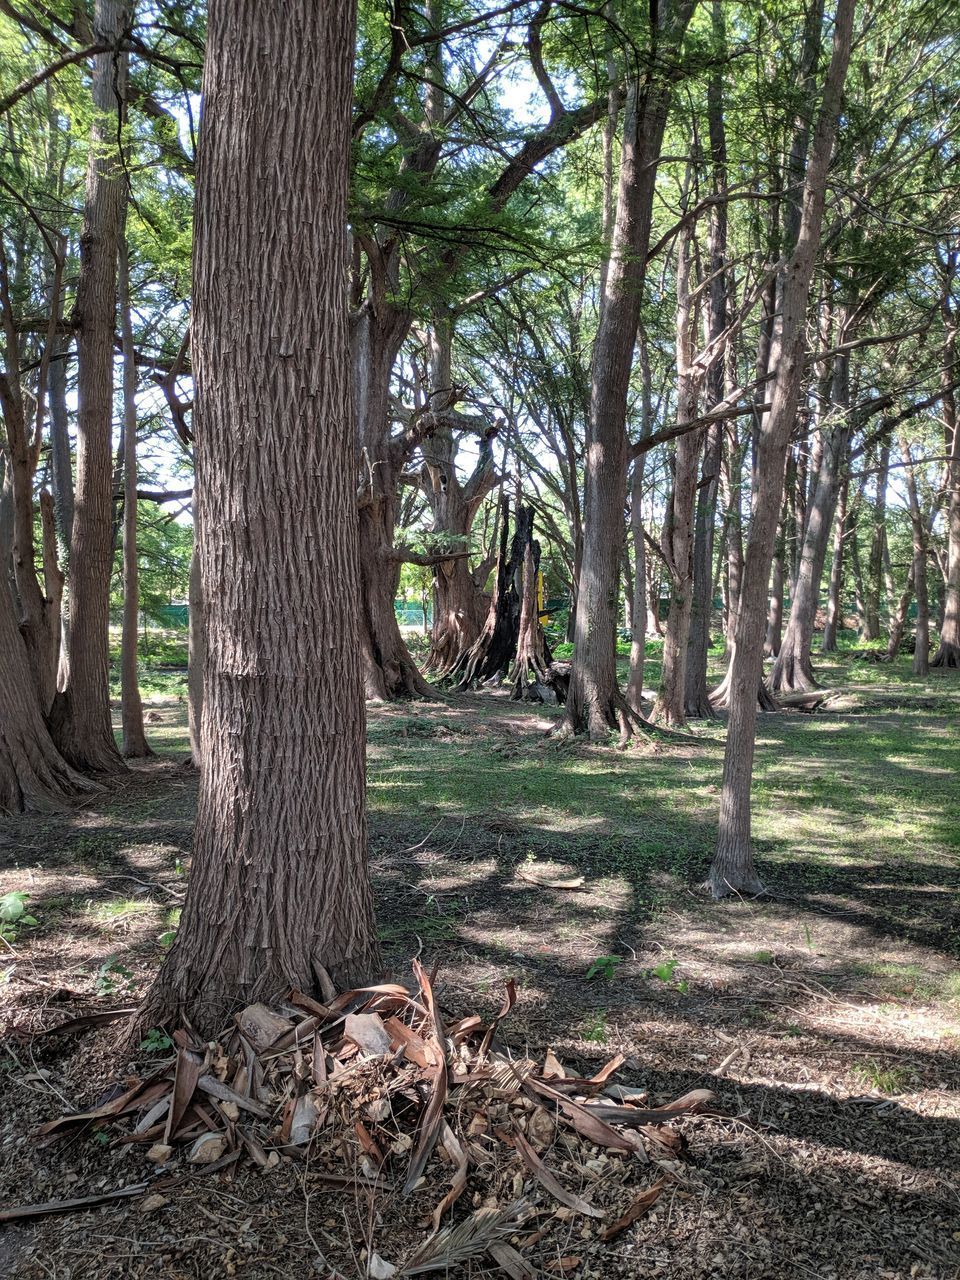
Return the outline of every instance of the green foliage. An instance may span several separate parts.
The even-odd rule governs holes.
[[[95,980],[95,990],[98,995],[109,996],[130,992],[133,988],[133,973],[115,955],[107,958],[98,968]]]
[[[174,1041],[160,1028],[151,1028],[140,1042],[140,1047],[143,1051],[153,1054],[165,1052],[173,1048]]]
[[[29,894],[25,891],[11,891],[0,897],[0,941],[11,945],[16,941],[19,928],[37,926],[38,920],[26,911],[26,905],[29,900]]]
[[[593,961],[587,970],[585,976],[588,981],[595,980],[610,981],[616,976],[617,968],[622,962],[622,957],[614,955],[607,955],[599,957]]]

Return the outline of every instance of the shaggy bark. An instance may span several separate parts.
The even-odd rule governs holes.
[[[80,239],[80,270],[74,319],[77,328],[78,376],[77,466],[70,564],[69,676],[65,689],[56,695],[50,723],[59,750],[74,767],[92,772],[115,773],[124,767],[113,736],[109,698],[109,592],[113,553],[112,432],[117,260],[126,186],[116,148],[118,107],[125,92],[126,56],[117,50],[131,13],[123,0],[97,0],[93,21],[95,37],[111,50],[95,57],[93,77],[94,120],[91,130],[83,222]]]
[[[206,620],[200,795],[190,884],[178,935],[141,1015],[156,1024],[187,1018],[202,1036],[212,1035],[238,1005],[277,997],[291,986],[319,993],[327,974],[338,986],[368,979],[379,965],[366,856],[363,684],[358,647],[356,489],[346,290],[347,175],[355,13],[352,3],[322,6],[303,0],[269,6],[250,0],[211,2],[204,79],[204,132],[198,167],[195,233],[193,344],[199,556]]]
[[[656,25],[650,35],[654,52],[644,77],[630,82],[625,111],[618,193],[610,257],[591,369],[591,396],[584,451],[583,551],[578,586],[574,649],[567,712],[561,732],[584,733],[600,740],[619,724],[622,734],[632,712],[618,690],[616,674],[616,619],[628,456],[626,426],[627,397],[638,327],[650,234],[655,183],[670,94],[660,66],[676,56],[695,5],[693,0],[664,1],[654,13]]]
[[[120,243],[119,276],[123,370],[123,506],[122,551],[123,605],[121,648],[121,698],[122,754],[125,758],[143,758],[153,754],[145,736],[142,701],[138,681],[139,570],[137,542],[137,378],[129,293],[129,265],[126,243]]]
[[[762,679],[765,597],[782,495],[785,457],[796,416],[803,371],[806,310],[821,231],[828,173],[851,48],[855,0],[838,0],[832,54],[803,187],[801,219],[795,245],[784,273],[779,324],[774,339],[771,366],[775,370],[770,409],[761,423],[757,458],[758,490],[745,560],[745,571],[731,669],[731,696],[722,785],[717,849],[706,881],[715,897],[763,890],[754,866],[750,829],[750,801],[757,712],[757,689]]]

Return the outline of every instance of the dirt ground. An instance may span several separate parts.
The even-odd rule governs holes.
[[[690,1146],[684,1163],[666,1162],[669,1190],[637,1224],[608,1246],[583,1219],[571,1218],[569,1246],[544,1275],[697,1277],[937,1280],[960,1275],[960,980],[958,974],[957,688],[909,690],[860,682],[854,698],[832,715],[768,717],[761,726],[756,827],[770,898],[713,905],[695,887],[708,859],[722,756],[719,729],[707,729],[695,740],[636,744],[632,749],[559,748],[543,735],[551,714],[486,696],[370,713],[371,852],[386,970],[406,978],[411,955],[439,965],[438,997],[451,1016],[496,1009],[506,977],[516,978],[520,996],[502,1037],[517,1053],[540,1059],[549,1047],[565,1065],[587,1076],[619,1051],[627,1059],[617,1078],[661,1102],[701,1086],[716,1092],[715,1114],[679,1122]],[[117,1076],[148,1073],[157,1047],[150,1039],[124,1061],[112,1027],[75,1036],[33,1036],[80,1013],[134,1005],[168,944],[185,890],[197,782],[178,766],[184,707],[172,700],[155,707],[153,731],[165,754],[136,768],[124,788],[66,817],[0,821],[0,894],[23,889],[36,924],[19,929],[1,961],[0,1208],[90,1194],[152,1179],[141,1149],[90,1129],[52,1146],[37,1143],[37,1125],[101,1098]],[[95,1210],[0,1227],[0,1276],[67,1280],[155,1275],[169,1277],[364,1275],[370,1252],[402,1264],[404,1233],[425,1206],[383,1187],[374,1198],[314,1181],[308,1164],[284,1159],[273,1169],[183,1182],[153,1211],[136,1197]],[[488,1258],[446,1272],[462,1276],[502,1275]]]

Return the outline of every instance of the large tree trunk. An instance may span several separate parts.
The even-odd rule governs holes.
[[[819,466],[805,530],[788,625],[772,672],[771,683],[774,692],[804,692],[817,687],[811,659],[813,638],[820,593],[820,584],[850,436],[849,352],[842,352],[835,358],[830,398],[829,426],[819,454]]]
[[[123,502],[122,552],[123,606],[121,649],[121,699],[122,753],[125,758],[143,758],[153,754],[146,740],[138,675],[139,571],[137,543],[137,379],[130,307],[128,254],[126,244],[120,243],[119,276],[121,299],[121,336],[123,353]]]
[[[53,811],[66,808],[71,800],[97,793],[100,788],[72,770],[56,750],[41,712],[23,639],[18,629],[13,599],[4,572],[0,577],[0,812],[12,813]],[[10,546],[8,539],[0,538],[0,563],[7,564]]]
[[[352,2],[326,6],[298,0],[279,5],[249,0],[215,0],[210,4],[195,229],[193,356],[195,378],[198,543],[207,632],[199,805],[190,883],[178,936],[143,1010],[155,1022],[187,1017],[203,1037],[214,1034],[238,1005],[277,997],[291,986],[318,992],[327,975],[339,985],[369,978],[379,963],[366,858],[363,683],[358,644],[358,565],[353,408],[347,326],[347,179],[355,12]]]
[[[803,188],[801,220],[795,246],[784,273],[779,324],[774,339],[771,366],[775,370],[770,409],[761,423],[757,460],[758,490],[745,560],[745,569],[731,669],[731,696],[722,785],[717,849],[708,875],[708,884],[715,897],[760,891],[762,886],[754,866],[750,826],[750,800],[756,735],[757,689],[762,680],[765,598],[783,489],[784,462],[796,416],[804,367],[806,309],[820,238],[828,173],[851,48],[855,0],[838,0],[832,55]]]
[[[695,6],[693,0],[679,0],[659,6],[658,28],[652,35],[658,46],[659,59],[652,59],[643,81],[634,78],[628,87],[615,222],[591,370],[591,395],[584,450],[583,557],[579,575],[573,661],[564,733],[585,733],[600,740],[619,724],[622,733],[631,711],[618,689],[616,670],[616,619],[628,456],[626,428],[627,397],[639,322],[657,169],[669,103],[669,84],[662,79],[659,63],[677,52]]]
[[[109,692],[109,597],[113,550],[112,435],[117,262],[126,186],[116,145],[118,112],[125,90],[125,56],[108,52],[95,57],[93,80],[94,121],[91,130],[75,319],[78,331],[78,371],[77,470],[70,564],[69,678],[66,688],[56,697],[50,722],[59,750],[75,768],[111,774],[124,768],[112,732]],[[94,34],[97,41],[115,47],[129,19],[129,6],[120,0],[97,0],[94,12]]]

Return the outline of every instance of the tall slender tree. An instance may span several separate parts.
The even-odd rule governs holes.
[[[763,890],[754,866],[751,840],[750,803],[758,708],[757,691],[762,681],[766,594],[783,491],[784,464],[797,411],[804,366],[806,311],[821,234],[829,169],[852,44],[855,0],[838,0],[831,57],[803,186],[800,221],[795,245],[784,272],[778,321],[773,337],[770,367],[775,370],[770,406],[761,423],[757,454],[757,491],[747,548],[730,673],[730,711],[725,751],[717,849],[707,877],[714,896]]]

